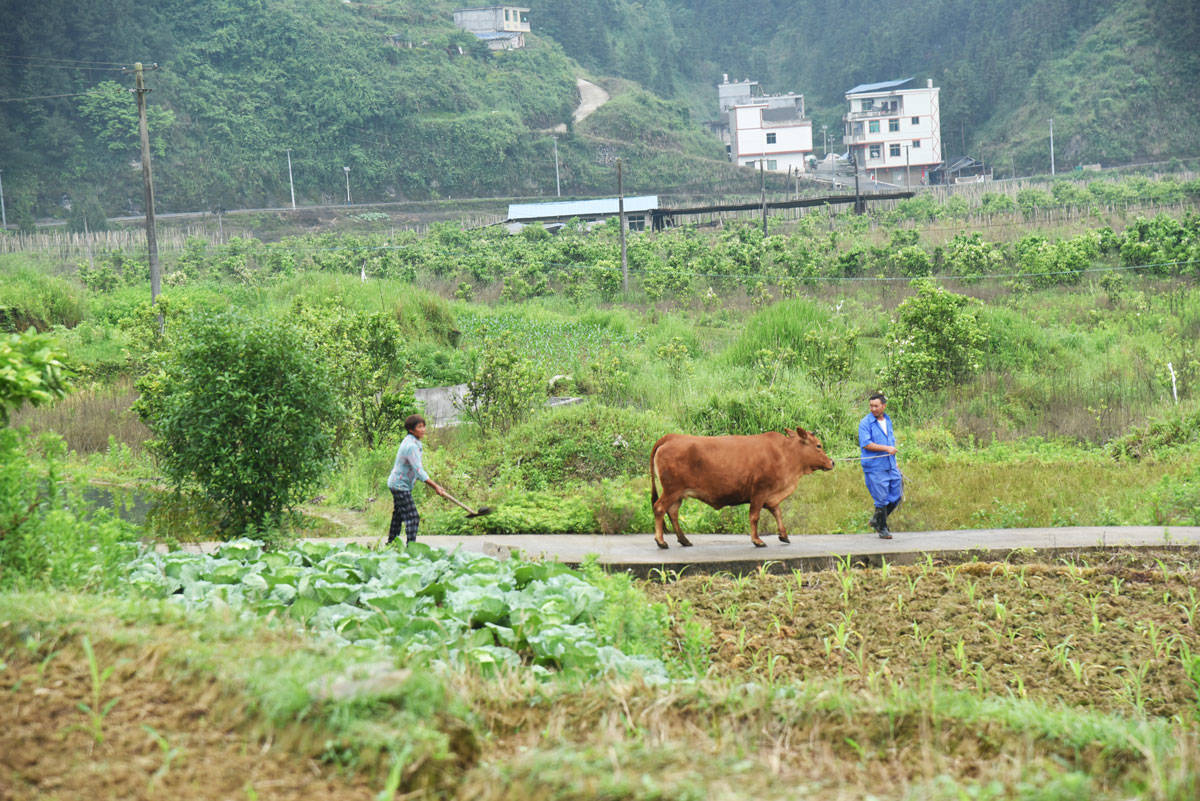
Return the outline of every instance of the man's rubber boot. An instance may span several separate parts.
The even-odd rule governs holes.
[[[872,527],[878,534],[881,539],[891,539],[892,537],[886,523],[887,513],[887,509],[883,507],[877,507],[871,522]]]

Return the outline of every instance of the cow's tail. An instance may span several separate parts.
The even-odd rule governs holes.
[[[656,454],[659,448],[663,444],[663,439],[659,439],[652,448],[650,462],[651,501],[652,505],[656,503],[659,497],[656,481],[656,466],[655,464]]]

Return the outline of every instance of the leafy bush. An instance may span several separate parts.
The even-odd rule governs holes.
[[[327,381],[347,414],[338,427],[338,444],[344,444],[347,437],[356,435],[366,447],[373,447],[398,429],[406,417],[416,411],[409,355],[405,348],[400,328],[393,316],[379,312],[367,313],[346,308],[341,299],[332,298],[319,305],[297,302],[293,307],[293,316],[307,333],[313,348],[321,354]]]
[[[185,325],[159,366],[137,383],[143,394],[134,407],[156,435],[149,445],[176,487],[193,487],[222,510],[224,530],[233,532],[273,524],[302,499],[327,470],[333,450],[332,423],[341,413],[334,390],[329,385],[317,355],[308,348],[299,329],[289,323],[225,312],[196,315]]]
[[[467,405],[463,411],[466,418],[478,424],[485,434],[495,431],[504,433],[525,419],[546,398],[545,377],[532,361],[524,356],[518,348],[512,335],[507,333],[485,340],[473,378],[468,382]]]
[[[883,381],[904,396],[936,389],[956,383],[979,371],[984,337],[974,308],[979,302],[935,286],[929,279],[919,279],[913,283],[918,293],[901,303],[887,337],[888,362]]]
[[[64,396],[70,390],[69,371],[63,362],[65,355],[58,350],[55,342],[50,336],[39,334],[31,329],[22,334],[10,334],[0,338],[0,426],[7,426],[11,413],[26,403],[38,406]]]

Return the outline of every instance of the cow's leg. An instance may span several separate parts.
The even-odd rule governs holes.
[[[679,498],[667,509],[680,546],[690,547],[692,544],[684,534],[679,523],[678,514],[683,499]]]
[[[765,543],[758,537],[758,521],[762,506],[762,504],[751,502],[749,513],[749,518],[751,538],[752,543],[757,547],[765,547]]]
[[[654,515],[654,528],[655,542],[660,549],[666,549],[669,547],[664,538],[664,516],[666,513],[666,506],[663,504],[664,498],[660,496],[658,500],[654,503],[652,507]]]
[[[775,505],[766,507],[773,513],[776,521],[779,540],[784,543],[791,543],[785,530],[779,503]]]

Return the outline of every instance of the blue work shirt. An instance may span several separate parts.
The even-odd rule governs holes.
[[[897,469],[895,454],[884,454],[879,452],[867,450],[866,446],[872,443],[891,446],[896,446],[894,427],[890,419],[885,412],[884,418],[887,424],[887,434],[884,433],[874,415],[869,412],[859,423],[859,444],[863,458],[861,462],[864,472],[883,472]]]
[[[399,446],[393,467],[387,482],[389,489],[405,491],[411,493],[416,480],[426,481],[430,478],[422,466],[422,457],[423,447],[420,440],[412,434],[408,434]]]

